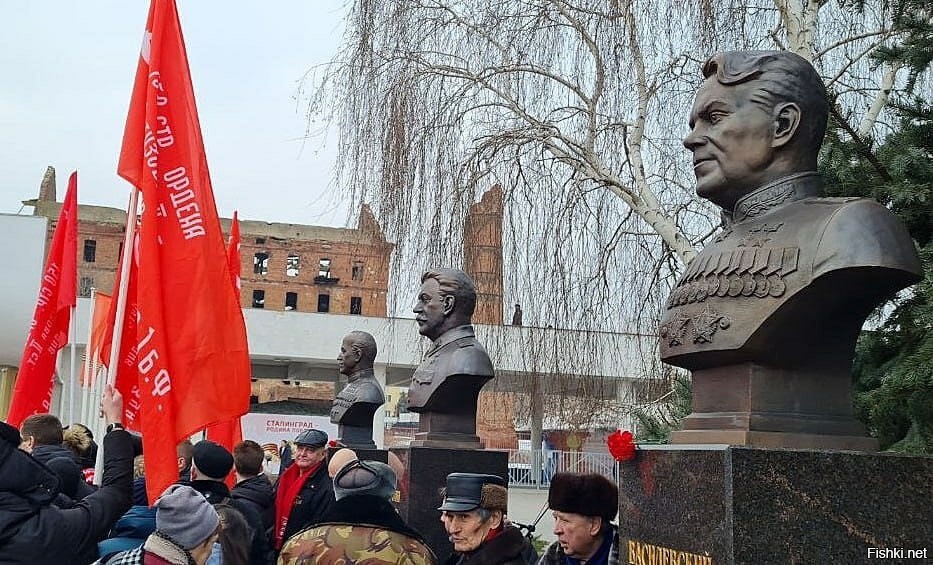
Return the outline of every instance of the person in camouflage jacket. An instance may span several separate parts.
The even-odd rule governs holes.
[[[383,527],[363,524],[345,524],[333,523],[314,526],[303,531],[289,539],[279,557],[278,565],[323,565],[351,563],[417,565],[433,565],[437,562],[432,552],[422,541],[407,535]]]
[[[282,549],[278,560],[279,565],[332,565],[350,563],[417,565],[436,565],[437,559],[420,534],[405,524],[389,500],[396,490],[396,475],[388,465],[380,462],[355,460],[343,466],[334,478],[334,486],[336,502],[327,513],[323,522],[305,529],[288,539]]]

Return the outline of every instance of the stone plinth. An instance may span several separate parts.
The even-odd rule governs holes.
[[[377,449],[351,448],[356,453],[359,460],[369,460],[378,461],[384,463],[388,463],[388,451],[383,449]]]
[[[864,426],[853,416],[851,397],[851,374],[848,366],[821,368],[815,370],[785,369],[754,363],[737,364],[692,371],[693,411],[683,422],[683,430],[672,433],[671,442],[675,444],[724,444],[774,448],[855,450],[860,451],[878,451],[878,441],[866,435]]]
[[[372,438],[373,432],[372,424],[369,427],[339,424],[338,429],[338,435],[342,444],[351,449],[375,450],[376,446]]]
[[[869,561],[869,548],[921,549],[933,552],[930,525],[933,521],[933,458],[851,452],[771,449],[708,445],[700,446],[649,446],[641,448],[635,460],[619,464],[621,563],[644,564],[652,563],[741,564],[780,563],[861,563]]]
[[[440,520],[440,511],[436,510],[441,505],[440,489],[445,486],[447,475],[454,472],[467,472],[493,474],[508,479],[508,453],[500,451],[440,449],[420,447],[390,449],[399,458],[405,469],[404,475],[399,478],[400,497],[399,512],[405,521],[424,536],[442,564],[452,552],[452,546]]]

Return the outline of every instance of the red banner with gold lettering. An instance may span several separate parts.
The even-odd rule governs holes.
[[[68,342],[71,312],[76,303],[77,253],[77,171],[70,176],[68,187],[55,229],[40,285],[37,302],[22,358],[20,362],[9,411],[6,422],[18,428],[24,419],[31,415],[50,412],[58,351]]]
[[[210,424],[247,413],[249,402],[250,368],[244,322],[237,295],[233,292],[223,237],[213,196],[184,43],[174,0],[152,0],[118,164],[118,174],[139,188],[144,202],[138,236],[137,363],[148,494],[151,502],[177,478],[176,443]]]

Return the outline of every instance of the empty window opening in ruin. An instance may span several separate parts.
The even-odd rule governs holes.
[[[264,275],[268,274],[269,256],[268,252],[258,252],[254,254],[254,274]]]
[[[351,278],[355,281],[362,281],[364,274],[364,268],[363,263],[359,261],[355,261],[352,266]]]
[[[264,308],[265,296],[265,290],[257,289],[253,291],[252,307],[257,308]]]
[[[319,261],[319,277],[330,278],[331,262],[330,258],[321,258]]]
[[[300,259],[299,255],[293,253],[288,255],[286,259],[285,274],[291,277],[298,277],[300,270]]]
[[[96,261],[96,240],[92,239],[86,239],[84,241],[83,258],[84,262],[92,263]]]
[[[349,314],[362,315],[362,298],[354,296],[350,300]]]
[[[259,245],[263,245],[266,243],[266,239],[261,237],[257,237],[256,239],[255,237],[255,244]]]
[[[317,312],[321,313],[325,313],[329,312],[330,298],[329,294],[318,294]]]
[[[298,298],[298,294],[295,292],[285,292],[285,303],[284,310],[289,311],[297,310]]]

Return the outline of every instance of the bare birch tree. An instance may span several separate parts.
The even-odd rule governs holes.
[[[786,0],[713,2],[709,0],[355,0],[350,2],[343,46],[332,62],[306,79],[310,121],[335,125],[339,133],[338,184],[353,200],[370,202],[388,237],[398,245],[393,265],[399,304],[407,304],[417,276],[428,264],[460,265],[463,223],[469,204],[494,183],[504,188],[505,304],[522,303],[526,325],[571,329],[585,333],[546,366],[528,367],[547,376],[554,403],[567,396],[560,375],[585,376],[602,352],[585,334],[609,331],[654,336],[660,310],[676,275],[720,224],[714,208],[696,197],[690,159],[681,145],[694,92],[700,83],[699,66],[709,54],[722,49],[790,49],[810,59],[822,73],[837,102],[834,114],[859,138],[883,135],[885,101],[903,80],[895,66],[876,67],[867,55],[892,38],[890,9],[885,2]],[[643,361],[638,378],[658,373],[653,337],[639,341]],[[528,332],[529,350],[553,345],[547,331]],[[649,402],[666,392],[642,388]]]

